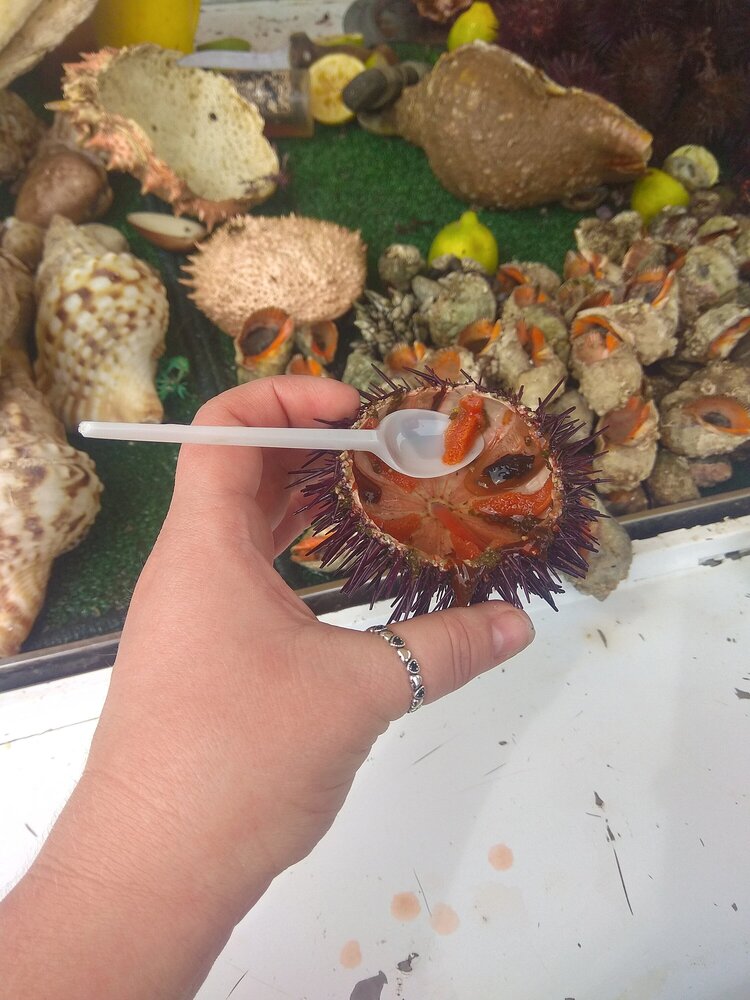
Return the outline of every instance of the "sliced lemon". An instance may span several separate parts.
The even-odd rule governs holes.
[[[315,61],[309,68],[311,101],[311,110],[314,120],[325,124],[336,125],[346,123],[354,118],[354,114],[342,101],[342,91],[353,78],[365,70],[364,62],[351,55],[342,53],[332,53]]]

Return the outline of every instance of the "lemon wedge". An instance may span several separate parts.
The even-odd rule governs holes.
[[[309,68],[311,103],[311,110],[314,120],[329,125],[339,125],[354,119],[354,114],[344,103],[341,96],[344,89],[350,81],[365,70],[364,62],[351,55],[342,53],[331,53],[315,61]]]

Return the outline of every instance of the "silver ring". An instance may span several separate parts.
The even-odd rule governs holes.
[[[419,663],[406,646],[405,640],[390,630],[386,625],[375,625],[370,627],[365,631],[378,635],[387,642],[390,647],[394,649],[405,668],[411,691],[411,703],[407,714],[414,712],[422,706],[425,695],[425,687],[421,675],[421,669]]]

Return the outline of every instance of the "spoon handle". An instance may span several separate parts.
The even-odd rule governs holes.
[[[169,443],[242,446],[340,451],[348,449],[370,451],[378,446],[378,436],[375,430],[322,429],[314,428],[231,427],[171,424],[149,424],[85,421],[79,424],[79,432],[83,437],[116,440]]]

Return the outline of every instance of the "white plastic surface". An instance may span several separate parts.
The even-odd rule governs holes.
[[[199,994],[200,1000],[251,1000],[608,1000],[748,1000],[750,992],[750,517],[725,524],[678,532],[636,544],[637,556],[629,581],[603,604],[569,592],[556,615],[541,604],[533,607],[538,639],[523,655],[456,694],[393,725],[362,769],[346,806],[329,834],[308,859],[280,877],[234,935]],[[80,772],[108,680],[108,671],[0,696],[0,884],[12,882],[29,861]],[[336,624],[361,629],[385,616],[360,610],[329,617]],[[414,919],[406,920],[407,903],[420,908]]]

